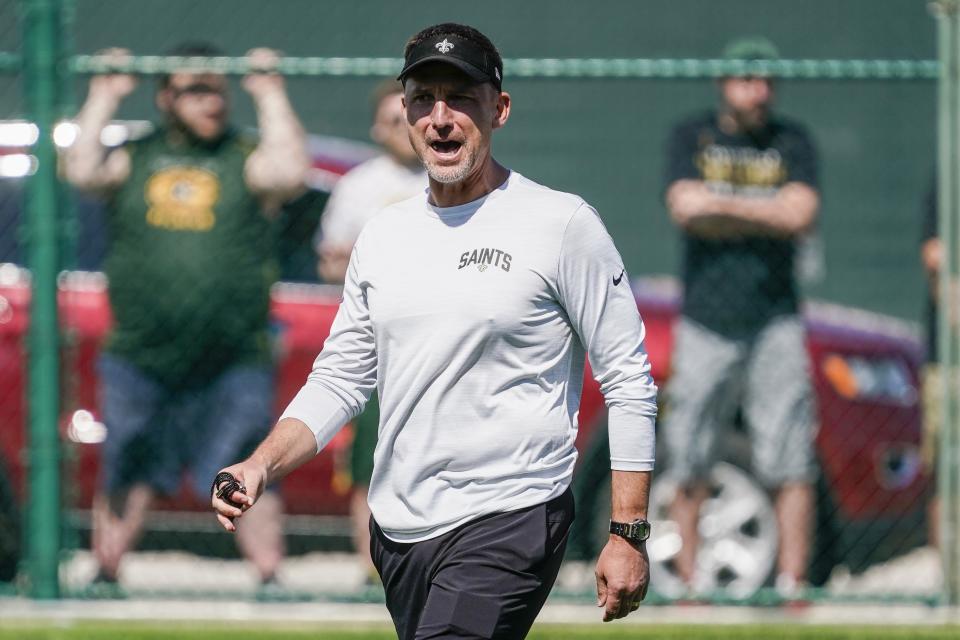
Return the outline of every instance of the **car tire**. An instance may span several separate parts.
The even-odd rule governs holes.
[[[651,574],[651,588],[661,595],[670,598],[719,595],[740,599],[749,598],[767,583],[776,562],[778,547],[778,530],[773,505],[767,490],[742,468],[728,462],[716,462],[711,469],[709,476],[709,496],[701,509],[699,526],[701,539],[697,559],[697,579],[692,593],[676,571],[675,560],[682,543],[676,523],[670,518],[670,508],[679,485],[675,476],[668,471],[658,476],[652,488],[650,503],[651,537],[647,544]]]

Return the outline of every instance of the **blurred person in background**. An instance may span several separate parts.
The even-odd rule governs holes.
[[[273,423],[274,382],[268,331],[269,289],[277,274],[272,220],[282,203],[302,193],[308,164],[304,132],[287,96],[283,78],[272,72],[278,55],[269,49],[255,49],[248,54],[253,72],[242,80],[255,105],[260,140],[243,135],[229,121],[228,80],[221,74],[186,69],[161,77],[154,98],[162,117],[152,134],[109,151],[101,142],[101,132],[136,85],[135,77],[121,73],[93,76],[87,98],[78,116],[79,136],[64,158],[64,175],[76,188],[101,195],[108,203],[109,249],[105,265],[114,324],[99,364],[102,415],[108,430],[101,457],[101,478],[93,509],[93,550],[100,569],[95,584],[116,584],[123,555],[135,546],[154,496],[177,493],[184,469],[191,471],[190,487],[198,499],[209,500],[211,480],[220,467],[252,450]],[[284,553],[280,497],[270,491],[238,533],[237,544],[256,569],[263,587],[272,585]],[[207,43],[188,43],[173,49],[171,56],[223,56],[219,49]],[[122,50],[110,50],[119,62],[130,54]]]
[[[677,558],[677,571],[695,594],[705,588],[697,569],[698,525],[701,507],[709,495],[709,474],[723,430],[730,427],[741,405],[751,443],[753,473],[773,494],[780,538],[776,587],[786,596],[798,594],[807,572],[813,503],[815,417],[803,328],[794,273],[795,241],[815,223],[819,205],[816,152],[809,136],[801,125],[771,114],[775,87],[768,77],[726,77],[719,81],[720,108],[685,119],[675,127],[668,142],[665,201],[673,221],[683,232],[685,292],[681,316],[676,326],[672,374],[666,392],[666,413],[662,428],[672,469],[680,485],[670,513],[677,524],[684,544]],[[723,52],[726,59],[771,60],[778,57],[776,47],[765,38],[753,37],[732,41]]]
[[[343,284],[353,245],[366,222],[385,207],[423,192],[427,187],[427,175],[411,145],[403,117],[402,86],[397,80],[386,80],[377,85],[373,93],[374,120],[370,130],[370,138],[383,148],[384,153],[355,167],[338,180],[323,213],[315,240],[318,257],[318,272],[326,283]]]
[[[403,110],[403,86],[399,81],[391,79],[378,84],[373,93],[374,120],[370,130],[370,138],[382,147],[384,153],[353,168],[336,183],[321,218],[315,241],[318,257],[318,273],[326,283],[343,284],[353,246],[366,222],[385,207],[425,192],[428,185],[426,173],[410,142]],[[368,579],[376,579],[376,571],[370,557],[369,509],[367,495],[373,468],[373,455],[376,445],[379,420],[379,403],[375,393],[353,423],[353,437],[349,460],[352,489],[350,505],[353,542],[366,570]]]
[[[609,539],[596,564],[598,600],[605,621],[624,617],[639,607],[648,587],[647,509],[654,450],[656,392],[643,342],[644,327],[620,256],[596,211],[579,197],[541,186],[496,162],[491,152],[492,137],[509,119],[512,98],[502,88],[502,58],[488,38],[471,26],[447,23],[426,28],[409,39],[404,52],[404,112],[410,139],[429,175],[429,191],[392,206],[366,224],[350,257],[342,301],[329,335],[308,379],[265,441],[246,460],[225,469],[211,503],[222,526],[230,532],[256,502],[265,483],[285,475],[314,457],[378,389],[383,410],[370,487],[372,554],[384,586],[387,605],[400,638],[524,638],[556,581],[574,512],[571,481],[576,459],[577,416],[587,351],[609,406],[612,512]]]
[[[938,311],[940,303],[940,281],[942,268],[944,263],[943,244],[939,236],[938,201],[937,182],[935,176],[923,200],[921,249],[920,258],[928,283],[925,311],[926,335],[926,361],[922,372],[923,434],[922,456],[926,467],[932,471],[934,492],[936,489],[936,475],[938,467],[938,440],[943,418],[943,381],[944,369],[940,363],[938,345],[940,326]],[[929,545],[939,549],[940,501],[935,492],[929,500],[927,519]],[[955,286],[951,291],[956,295]]]

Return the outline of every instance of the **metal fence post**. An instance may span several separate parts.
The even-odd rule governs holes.
[[[58,238],[58,203],[60,191],[57,178],[56,153],[52,136],[58,102],[60,63],[59,49],[60,0],[23,0],[23,67],[28,110],[39,131],[34,152],[38,163],[36,172],[29,180],[26,195],[26,227],[32,287],[29,345],[29,501],[26,534],[27,564],[31,595],[39,599],[59,598],[58,568],[61,545],[60,465],[60,445],[58,431],[59,344],[57,310]]]
[[[957,287],[953,285],[960,277],[958,246],[960,227],[960,0],[941,0],[936,4],[938,23],[938,43],[940,66],[938,110],[938,233],[943,246],[944,260],[941,271],[938,312],[940,324],[938,350],[943,371],[942,422],[940,435],[938,491],[940,502],[940,538],[944,583],[944,598],[949,605],[957,605],[960,600],[960,543],[957,536],[960,525],[960,463],[960,401],[956,394],[956,373],[960,358],[960,343],[952,311],[956,306]]]

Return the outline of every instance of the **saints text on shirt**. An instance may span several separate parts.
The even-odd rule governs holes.
[[[509,254],[499,249],[489,248],[481,248],[470,251],[465,251],[460,257],[458,269],[462,269],[467,266],[476,264],[481,271],[485,270],[489,265],[497,266],[506,272],[510,271],[512,256]]]

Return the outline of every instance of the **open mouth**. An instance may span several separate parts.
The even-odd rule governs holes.
[[[445,141],[439,140],[430,143],[430,147],[439,155],[455,155],[460,149],[463,146],[461,142],[449,140]]]

